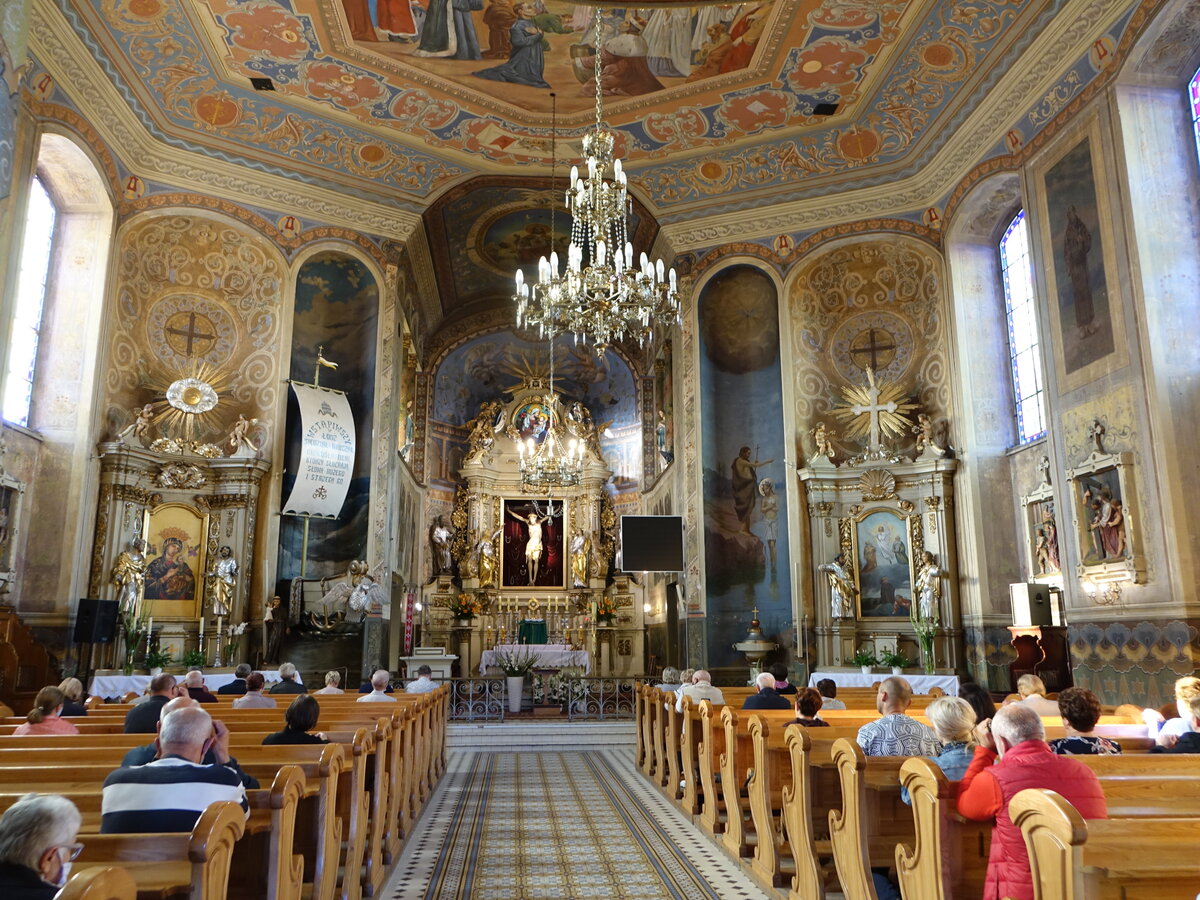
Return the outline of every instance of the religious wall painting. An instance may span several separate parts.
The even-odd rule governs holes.
[[[779,345],[777,288],[768,273],[748,265],[733,265],[717,273],[701,290],[698,307],[701,342],[699,388],[701,401],[704,514],[705,592],[710,667],[743,666],[746,660],[730,647],[747,633],[755,608],[767,638],[789,649],[794,642],[787,526],[787,486]]]
[[[893,509],[869,509],[854,519],[851,550],[858,592],[858,614],[860,618],[890,618],[908,620],[910,616],[916,579],[913,555],[912,517],[905,517]]]
[[[19,510],[23,487],[21,483],[7,475],[0,475],[0,573],[8,573],[14,569],[14,548],[16,544],[16,535],[19,523]]]
[[[317,378],[321,387],[345,392],[354,420],[356,445],[353,473],[345,501],[337,518],[311,518],[306,547],[304,519],[293,516],[283,516],[280,529],[279,579],[298,577],[302,558],[307,558],[306,578],[333,577],[347,570],[350,563],[366,556],[371,486],[379,300],[379,287],[370,269],[359,259],[336,251],[321,251],[306,259],[297,275],[290,366],[291,379],[310,384]],[[282,495],[288,496],[294,483],[300,448],[300,415],[295,399],[289,395]],[[318,350],[322,358],[331,365],[318,363]]]
[[[565,526],[566,522],[564,501],[551,498],[504,499],[501,562],[501,580],[503,588],[563,588],[565,568]]]
[[[145,556],[147,561],[144,586],[144,612],[157,618],[192,619],[200,614],[200,601],[203,596],[209,535],[209,516],[189,504],[173,502],[161,504],[145,513],[142,536],[146,542]]]
[[[559,425],[553,407],[539,400],[533,400],[523,404],[514,411],[512,425],[522,440],[526,442],[532,440],[534,444],[539,446],[543,443],[550,431]]]
[[[1055,362],[1062,392],[1072,390],[1128,363],[1128,351],[1125,347],[1115,255],[1117,246],[1113,224],[1114,209],[1101,185],[1107,169],[1098,116],[1092,115],[1082,130],[1073,130],[1052,153],[1034,165],[1041,217],[1038,227],[1046,273]]]
[[[675,421],[673,405],[673,372],[672,345],[668,340],[654,363],[654,418],[652,423],[654,431],[654,444],[657,457],[656,462],[656,471],[663,472],[675,459]]]

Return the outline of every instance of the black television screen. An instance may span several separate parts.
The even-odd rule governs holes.
[[[684,570],[683,540],[683,522],[680,516],[647,516],[625,515],[621,517],[621,547],[622,553],[621,570],[628,572],[678,572]]]

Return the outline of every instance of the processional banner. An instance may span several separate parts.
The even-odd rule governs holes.
[[[301,454],[296,480],[283,508],[284,514],[332,517],[339,515],[347,494],[353,472],[356,443],[353,415],[344,392],[292,382],[291,387],[298,403],[301,417]]]

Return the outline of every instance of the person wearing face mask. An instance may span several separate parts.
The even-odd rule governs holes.
[[[158,759],[140,766],[120,768],[108,775],[102,788],[101,833],[154,833],[191,831],[205,809],[213,802],[228,801],[239,803],[248,818],[249,806],[239,771],[230,763],[228,730],[214,722],[208,712],[198,707],[187,707],[170,712],[162,722],[156,741]],[[202,761],[209,748],[214,750],[217,764],[205,765]]]
[[[57,795],[33,793],[23,796],[0,816],[0,896],[8,900],[51,900],[66,882],[73,860],[84,847],[74,841],[81,824],[81,816],[72,801]]]

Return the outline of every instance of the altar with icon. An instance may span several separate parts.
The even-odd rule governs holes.
[[[618,519],[605,485],[611,474],[602,457],[594,423],[582,403],[564,404],[544,378],[528,375],[507,400],[484,401],[470,427],[470,449],[459,471],[460,481],[451,515],[436,517],[429,527],[430,581],[422,587],[423,634],[460,656],[459,671],[498,674],[497,656],[513,648],[537,655],[537,670],[571,670],[582,674],[620,675],[640,673],[644,640],[642,586],[612,568],[618,540]],[[574,462],[573,477],[565,479],[529,475],[546,441],[557,446]]]

